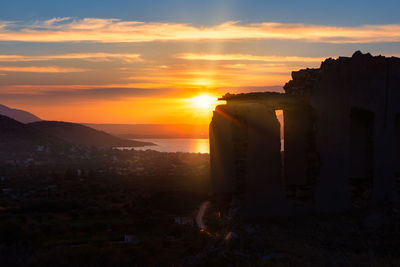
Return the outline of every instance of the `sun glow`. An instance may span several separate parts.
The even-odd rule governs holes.
[[[190,101],[192,104],[192,106],[199,110],[207,111],[211,111],[216,106],[218,99],[216,96],[209,95],[209,94],[204,93],[190,99]]]
[[[192,83],[195,85],[205,87],[211,87],[213,85],[213,81],[208,79],[199,79],[197,80],[196,80]]]

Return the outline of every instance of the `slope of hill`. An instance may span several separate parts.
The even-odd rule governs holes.
[[[0,115],[6,116],[20,122],[25,123],[29,123],[37,121],[41,121],[41,119],[33,114],[26,111],[21,110],[17,109],[10,108],[4,105],[1,105],[0,103]]]
[[[45,133],[43,133],[28,125],[24,124],[6,116],[0,115],[0,151],[4,152],[11,151],[26,151],[35,150],[39,146],[59,144],[63,142],[56,138]]]
[[[131,140],[122,139],[106,133],[101,131],[96,130],[86,126],[79,124],[66,122],[54,121],[41,121],[39,122],[35,122],[28,124],[30,126],[45,133],[52,135],[67,142],[72,144],[83,145],[95,146],[102,147],[124,147],[122,146],[136,147],[154,145],[154,144],[147,142],[143,142]]]

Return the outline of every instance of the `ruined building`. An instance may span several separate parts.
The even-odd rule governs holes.
[[[284,87],[285,93],[274,93],[270,92],[239,94],[227,94],[221,98],[227,104],[216,106],[210,126],[210,140],[211,174],[216,197],[237,200],[240,204],[241,213],[248,217],[303,214],[310,212],[328,212],[345,211],[357,207],[363,207],[388,201],[397,201],[398,195],[397,189],[400,170],[400,59],[394,57],[374,56],[357,52],[350,58],[326,59],[318,69],[306,69],[292,72],[292,79]],[[276,115],[276,110],[282,110],[284,119],[284,151],[281,151],[281,141],[280,124]]]

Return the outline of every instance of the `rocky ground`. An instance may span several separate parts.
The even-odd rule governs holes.
[[[216,207],[210,206],[207,212],[205,221],[208,227],[204,234],[208,236],[211,241],[209,245],[198,254],[185,258],[181,263],[185,265],[240,266],[400,266],[400,260],[400,216],[398,208],[393,206],[377,207],[373,210],[331,215],[310,215],[302,217],[282,218],[272,218],[250,223],[236,219],[228,214],[223,217]]]

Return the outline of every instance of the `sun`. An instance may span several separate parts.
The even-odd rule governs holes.
[[[218,98],[209,94],[205,93],[203,93],[189,99],[190,102],[192,106],[198,110],[205,111],[212,111],[215,107],[218,101]]]
[[[184,100],[186,103],[186,110],[192,118],[194,123],[208,123],[211,119],[213,112],[218,104],[222,104],[219,100],[217,95],[203,91],[203,92],[189,98],[185,98]]]

